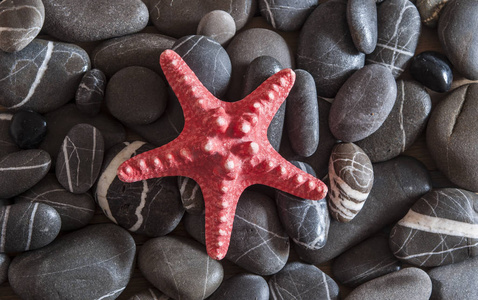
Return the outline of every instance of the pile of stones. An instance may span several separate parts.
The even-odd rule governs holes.
[[[128,299],[123,292],[130,281],[135,265],[154,287],[129,297],[133,299],[375,299],[478,299],[478,251],[478,164],[473,157],[478,157],[478,84],[471,82],[451,90],[453,75],[478,80],[478,6],[477,0],[374,0],[275,0],[200,1],[122,0],[4,0],[0,2],[0,214],[0,298],[8,285],[22,299]],[[294,68],[297,82],[269,126],[268,138],[272,146],[297,167],[327,182],[330,194],[319,202],[301,198],[263,186],[253,186],[245,191],[238,202],[227,260],[245,272],[230,277],[222,261],[213,260],[206,254],[204,204],[199,186],[187,177],[162,177],[127,184],[116,177],[117,167],[131,157],[174,141],[184,126],[183,110],[160,69],[159,56],[166,49],[177,51],[213,95],[225,101],[239,101],[280,69]],[[423,134],[434,163],[447,180],[434,182],[422,162],[403,154]],[[442,51],[415,53],[423,30],[437,33]],[[281,34],[291,32],[299,38],[293,51]],[[112,222],[92,225],[97,208]],[[251,19],[263,18],[273,29],[251,27]],[[317,266],[330,261],[333,269],[328,276]],[[138,236],[147,242],[137,248]],[[188,234],[176,234],[178,225]],[[339,286],[351,293],[340,293]]]

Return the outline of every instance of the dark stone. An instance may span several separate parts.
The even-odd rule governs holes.
[[[296,31],[300,29],[308,17],[319,4],[319,0],[307,0],[303,1],[289,0],[264,0],[259,2],[259,8],[261,14],[273,28],[282,31]]]
[[[421,197],[412,207],[408,213],[394,226],[390,234],[390,247],[396,257],[404,262],[418,266],[432,267],[459,262],[478,255],[478,236],[476,227],[478,227],[478,195],[463,189],[449,188],[447,189],[435,189]]]
[[[421,17],[423,24],[429,27],[434,28],[436,27],[443,8],[449,0],[417,0],[416,5]]]
[[[60,216],[61,220],[61,230],[75,230],[83,227],[87,225],[93,217],[95,212],[95,202],[93,198],[89,193],[75,194],[69,192],[61,186],[54,174],[47,174],[42,180],[26,192],[21,194],[14,199],[15,203],[30,202],[47,204],[54,208]]]
[[[7,281],[8,270],[11,260],[9,256],[5,254],[0,254],[0,284],[2,284]]]
[[[393,272],[365,283],[353,290],[344,300],[372,300],[395,299],[428,300],[431,294],[432,286],[430,278],[425,271],[414,267],[403,269],[397,272]]]
[[[15,257],[12,262],[9,269],[9,281],[13,291],[23,299],[49,299],[53,300],[68,299],[115,299],[125,288],[132,274],[136,250],[135,242],[128,232],[113,224],[99,224],[89,226],[83,229],[70,233],[59,238],[49,245],[41,249],[24,253]]]
[[[331,131],[336,138],[348,142],[354,142],[365,138],[373,133],[383,124],[393,107],[397,96],[397,85],[390,71],[386,67],[376,64],[366,66],[355,73],[345,82],[338,92],[332,104],[329,116],[329,123]]]
[[[269,300],[269,288],[267,283],[265,279],[261,276],[252,274],[243,273],[241,274],[235,275],[226,280],[223,281],[221,285],[211,296],[208,300],[222,300],[226,299],[231,300],[248,300],[252,299],[257,300]]]
[[[111,114],[123,123],[130,124],[145,125],[154,122],[162,115],[165,110],[167,102],[167,87],[162,78],[152,70],[144,67],[132,66],[123,69],[114,74],[109,81],[106,89],[105,98],[105,102]]]
[[[231,61],[225,49],[216,41],[207,37],[198,35],[191,35],[180,38],[176,41],[171,49],[179,54],[195,74],[204,86],[216,97],[221,98],[225,95],[231,78]]]
[[[293,262],[287,264],[280,272],[271,277],[268,283],[272,299],[322,299],[339,300],[339,288],[332,278],[331,278],[314,265],[310,265],[299,262]]]
[[[19,51],[26,47],[39,33],[43,25],[45,17],[45,11],[44,6],[41,0],[8,0],[0,2],[0,28],[2,28],[2,33],[0,36],[0,51],[13,52]]]
[[[197,35],[203,35],[209,38],[213,39],[223,46],[229,42],[234,36],[236,32],[236,27],[234,19],[230,14],[222,10],[215,10],[211,11],[203,16],[200,21],[197,28]]]
[[[478,6],[474,0],[452,0],[443,9],[438,24],[438,37],[441,45],[446,55],[456,69],[465,77],[471,80],[478,80],[478,39],[473,38],[476,34],[476,30],[478,27]]]
[[[318,96],[333,98],[344,83],[354,72],[364,66],[365,59],[365,55],[359,52],[355,47],[347,24],[346,15],[347,0],[332,0],[318,6],[308,18],[301,30],[298,43],[297,56],[297,64],[298,68],[306,70],[313,76],[316,83]]]
[[[402,153],[412,145],[418,137],[425,129],[426,125],[432,106],[430,95],[422,85],[414,81],[397,80],[397,95],[395,103],[389,115],[380,128],[372,134],[364,139],[355,142],[369,157],[372,162],[378,162],[385,161],[397,156]]]
[[[176,40],[173,38],[158,34],[148,33],[138,33],[108,40],[101,43],[94,49],[91,58],[94,67],[103,71],[108,78],[112,77],[114,74],[124,68],[134,66],[140,66],[148,68],[154,71],[158,74],[162,74],[162,70],[159,61],[160,55],[165,49],[170,49]]]
[[[1,113],[0,114],[0,158],[8,154],[19,151],[20,149],[17,145],[12,138],[10,134],[10,128],[11,120],[14,114],[3,112]]]
[[[37,147],[42,142],[45,137],[47,133],[47,124],[45,118],[41,115],[33,111],[28,111],[22,110],[15,113],[11,119],[9,132],[15,143],[22,149],[32,149]]]
[[[138,266],[144,276],[158,289],[170,297],[176,299],[205,299],[217,289],[223,280],[223,268],[220,262],[212,259],[206,254],[205,247],[193,240],[185,237],[171,236],[155,238],[148,240],[141,248],[138,255]]]
[[[269,275],[274,274],[281,270],[286,263],[289,255],[289,239],[281,224],[276,212],[276,207],[272,199],[262,194],[246,190],[241,196],[236,209],[230,243],[226,258],[246,270],[261,275]],[[187,232],[197,240],[205,244],[205,220],[204,215],[199,216],[186,214],[184,224]]]
[[[292,149],[297,154],[304,157],[309,157],[316,151],[319,143],[319,111],[317,97],[317,91],[313,77],[306,70],[295,69],[296,79],[287,99],[288,105],[286,109],[286,126]]]
[[[401,264],[399,260],[394,256],[389,247],[389,240],[388,235],[379,234],[364,241],[348,250],[339,256],[333,261],[332,268],[333,277],[342,284],[351,287],[355,287],[373,279],[387,274],[393,272],[400,270]]]
[[[75,99],[77,107],[80,111],[86,114],[93,116],[99,113],[103,101],[106,84],[106,76],[101,70],[97,69],[93,69],[87,72],[86,72],[81,81],[75,96]]]
[[[0,104],[8,110],[30,109],[40,113],[48,112],[56,109],[65,104],[73,98],[83,75],[90,67],[90,61],[87,53],[77,45],[34,39],[29,45],[19,52],[11,53],[0,52],[0,89],[2,93]]]
[[[376,0],[350,0],[347,4],[347,21],[355,47],[361,52],[368,54],[372,53],[376,47],[378,31],[377,20],[377,9]]]
[[[205,205],[202,193],[200,187],[193,179],[186,177],[178,176],[178,185],[181,196],[182,205],[187,213],[192,214],[198,215],[203,214],[205,209]]]
[[[96,188],[95,198],[105,214],[109,219],[132,232],[154,237],[164,235],[174,230],[180,221],[184,213],[180,198],[176,177],[168,177],[156,178],[130,183],[122,182],[117,176],[117,170],[121,163],[133,156],[156,148],[144,142],[137,141],[132,143],[124,142],[113,147],[106,153],[103,165]]]
[[[307,262],[315,264],[323,263],[330,260],[355,245],[369,237],[386,225],[396,222],[406,214],[408,210],[420,197],[431,189],[431,181],[428,173],[424,165],[417,160],[410,157],[401,156],[383,163],[374,164],[374,184],[366,203],[360,213],[351,222],[345,223],[341,223],[332,219],[330,224],[328,241],[324,248],[317,250],[313,250],[303,249],[299,247],[295,248],[302,259]]]
[[[441,101],[434,107],[427,125],[427,129],[426,136],[428,149],[438,168],[451,182],[465,189],[478,192],[478,164],[475,158],[478,154],[475,141],[478,140],[478,122],[475,121],[478,114],[478,84],[475,83],[462,86],[449,93],[446,98]]]
[[[443,55],[434,51],[425,51],[414,57],[410,64],[410,72],[413,78],[432,90],[438,92],[445,92],[450,90],[453,79],[453,75],[450,61]]]
[[[415,5],[408,0],[396,0],[394,1],[386,1],[378,6],[377,11],[378,15],[378,39],[376,48],[372,53],[366,56],[366,64],[379,64],[388,67],[396,79],[405,69],[409,61],[414,55],[419,39],[421,28],[420,15]]]
[[[277,191],[276,195],[277,213],[282,224],[285,230],[294,243],[308,249],[320,249],[326,244],[330,223],[330,219],[325,198],[318,201],[299,198],[287,193],[281,191]],[[295,161],[291,161],[292,164],[311,175],[316,176],[315,172],[310,165],[302,162]]]
[[[0,198],[10,198],[20,194],[32,187],[42,179],[49,171],[51,164],[51,159],[47,152],[37,149],[31,149],[29,150],[24,150],[12,153],[0,158],[0,180],[2,187],[0,190]]]
[[[60,230],[61,224],[61,220],[59,215],[55,209],[45,204],[37,203],[19,203],[0,207],[0,220],[2,221],[0,227],[0,253],[7,253],[22,252],[37,249],[45,246],[51,243],[57,236]]]
[[[112,2],[105,0],[87,0],[80,2],[73,0],[43,0],[45,8],[45,21],[43,29],[46,33],[61,40],[72,42],[86,42],[102,40],[129,34],[137,32],[143,29],[148,23],[148,10],[145,4],[139,0],[125,0]]]
[[[129,300],[173,300],[173,299],[165,295],[155,288],[149,288],[147,289],[137,293],[129,298]]]

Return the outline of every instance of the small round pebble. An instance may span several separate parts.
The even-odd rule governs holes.
[[[419,54],[413,58],[410,64],[410,72],[413,78],[432,90],[440,93],[449,91],[453,80],[453,75],[451,67],[451,64],[444,54],[433,51],[426,51]]]
[[[101,70],[97,69],[92,69],[85,73],[81,81],[76,94],[75,99],[77,107],[80,111],[89,115],[93,116],[99,113],[103,101],[106,84],[106,76]]]
[[[43,141],[47,133],[47,123],[45,118],[41,115],[33,111],[22,110],[14,114],[11,120],[9,132],[14,141],[20,148],[25,149],[30,149],[37,148],[39,144]]]
[[[197,30],[197,34],[206,36],[215,40],[220,44],[224,45],[230,41],[236,32],[236,26],[233,17],[228,13],[224,11],[220,10],[215,10],[208,13],[203,17],[199,23]]]

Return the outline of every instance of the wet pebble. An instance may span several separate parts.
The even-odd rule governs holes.
[[[197,31],[197,35],[202,35],[207,37],[213,39],[223,46],[229,42],[236,33],[236,26],[233,17],[228,13],[224,11],[220,10],[214,10],[204,15],[201,19],[198,25]]]
[[[419,54],[413,58],[410,64],[410,72],[413,78],[432,90],[438,92],[447,92],[451,87],[453,79],[453,75],[450,62],[444,55],[434,51],[426,51]]]
[[[242,274],[235,275],[226,280],[224,280],[220,287],[212,294],[209,300],[221,300],[225,299],[232,300],[246,300],[250,299],[259,300],[269,300],[269,288],[266,280],[262,276],[246,273],[240,273]]]
[[[80,83],[77,91],[75,96],[75,100],[77,108],[82,112],[89,115],[93,116],[99,113],[103,101],[106,84],[106,76],[101,70],[97,69],[92,69],[85,73]]]
[[[273,28],[282,31],[295,31],[300,29],[308,17],[319,4],[319,0],[305,0],[301,1],[289,0],[264,0],[259,2],[259,9],[261,14]]]
[[[36,148],[42,142],[45,137],[47,133],[47,124],[45,118],[41,115],[33,111],[22,110],[15,113],[11,119],[9,132],[15,143],[22,149],[29,149]]]

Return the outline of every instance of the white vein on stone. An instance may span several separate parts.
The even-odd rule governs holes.
[[[1,229],[0,242],[0,252],[5,252],[6,235],[7,229],[7,225],[9,218],[10,210],[11,206],[10,205],[3,207],[3,220]]]
[[[121,287],[123,288],[120,288],[116,290],[112,291],[109,293],[103,296],[102,296],[96,300],[100,300],[105,299],[114,295],[122,292],[126,287]]]
[[[140,228],[144,221],[144,219],[142,215],[142,211],[145,206],[147,197],[149,191],[148,184],[147,180],[143,180],[143,187],[140,198],[140,203],[137,207],[135,211],[135,214],[137,218],[137,219],[136,223],[128,230],[135,232]],[[160,192],[161,191],[157,192],[160,193]]]
[[[14,171],[25,170],[29,170],[33,169],[40,168],[47,166],[51,163],[49,160],[48,162],[38,165],[27,166],[17,167],[0,167],[0,172],[3,171]]]
[[[2,113],[0,115],[0,120],[5,121],[10,121],[12,119],[13,115],[14,114]]]
[[[31,244],[32,235],[33,231],[33,227],[36,214],[38,207],[39,203],[35,203],[33,207],[32,212],[30,216],[28,231],[27,243],[25,249],[26,250],[30,250]]]

